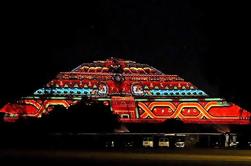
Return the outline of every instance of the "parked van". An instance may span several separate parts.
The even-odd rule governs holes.
[[[153,137],[146,137],[144,138],[143,139],[143,147],[153,147]]]
[[[170,143],[169,145],[169,139],[167,138],[160,138],[158,143],[159,147],[169,147]]]
[[[175,147],[178,148],[184,148],[185,146],[185,144],[184,137],[178,137],[175,142]]]

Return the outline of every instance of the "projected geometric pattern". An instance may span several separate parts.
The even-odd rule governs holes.
[[[186,123],[204,123],[208,124],[212,123],[221,124],[249,124],[250,113],[236,105],[228,102],[220,98],[210,98],[206,93],[195,86],[176,75],[168,75],[161,72],[153,67],[146,64],[142,64],[122,59],[111,58],[103,61],[95,61],[92,63],[85,63],[81,65],[69,72],[61,72],[52,80],[43,87],[35,91],[32,95],[22,98],[15,103],[7,103],[0,111],[5,113],[5,121],[14,121],[22,116],[39,117],[52,111],[55,105],[61,105],[66,108],[78,102],[84,97],[95,100],[110,104],[111,110],[120,116],[120,120],[124,122],[143,123],[151,123],[162,122],[170,118],[176,118],[180,119]]]

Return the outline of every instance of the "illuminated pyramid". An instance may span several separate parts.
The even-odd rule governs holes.
[[[95,61],[92,63],[85,63],[81,65],[69,72],[61,72],[44,87],[35,91],[33,95],[23,98],[15,103],[5,105],[0,111],[5,113],[5,121],[14,121],[21,116],[40,117],[45,113],[49,113],[55,105],[61,105],[67,108],[72,105],[78,102],[84,97],[103,102],[111,107],[111,111],[119,115],[122,122],[143,123],[149,122],[152,123],[165,121],[166,119],[175,118],[181,119],[185,123],[216,124],[250,124],[250,113],[240,107],[221,98],[210,98],[206,93],[195,86],[176,75],[167,75],[152,67],[146,64],[142,64],[127,60],[111,58],[103,61]]]

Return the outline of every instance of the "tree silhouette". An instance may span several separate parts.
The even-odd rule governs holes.
[[[76,104],[71,106],[67,109],[64,107],[59,105],[54,107],[53,111],[49,112],[48,114],[44,115],[40,119],[34,118],[29,118],[25,117],[18,120],[16,125],[21,126],[24,130],[28,131],[37,132],[111,132],[120,125],[118,120],[118,116],[111,112],[109,106],[105,106],[102,102],[97,102],[89,100],[85,98]]]
[[[183,122],[181,120],[177,119],[167,119],[166,121],[162,123],[160,127],[161,129],[162,130],[166,132],[184,132],[185,130],[185,126]]]

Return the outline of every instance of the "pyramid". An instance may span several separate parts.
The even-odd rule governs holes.
[[[250,124],[250,112],[233,103],[229,103],[225,99],[219,98],[211,98],[204,92],[191,83],[183,79],[177,75],[171,75],[165,74],[153,67],[146,64],[137,63],[133,61],[114,58],[110,58],[105,60],[95,61],[91,63],[84,63],[71,71],[67,72],[61,72],[52,80],[43,87],[35,91],[32,95],[22,98],[15,103],[7,103],[0,111],[5,113],[5,120],[11,122],[16,120],[22,116],[40,117],[45,113],[52,111],[55,105],[61,105],[67,108],[75,104],[85,97],[98,101],[103,102],[110,105],[112,111],[120,116],[120,121],[132,123],[155,123],[162,122],[168,119],[176,118],[180,119],[185,123],[210,124]]]

